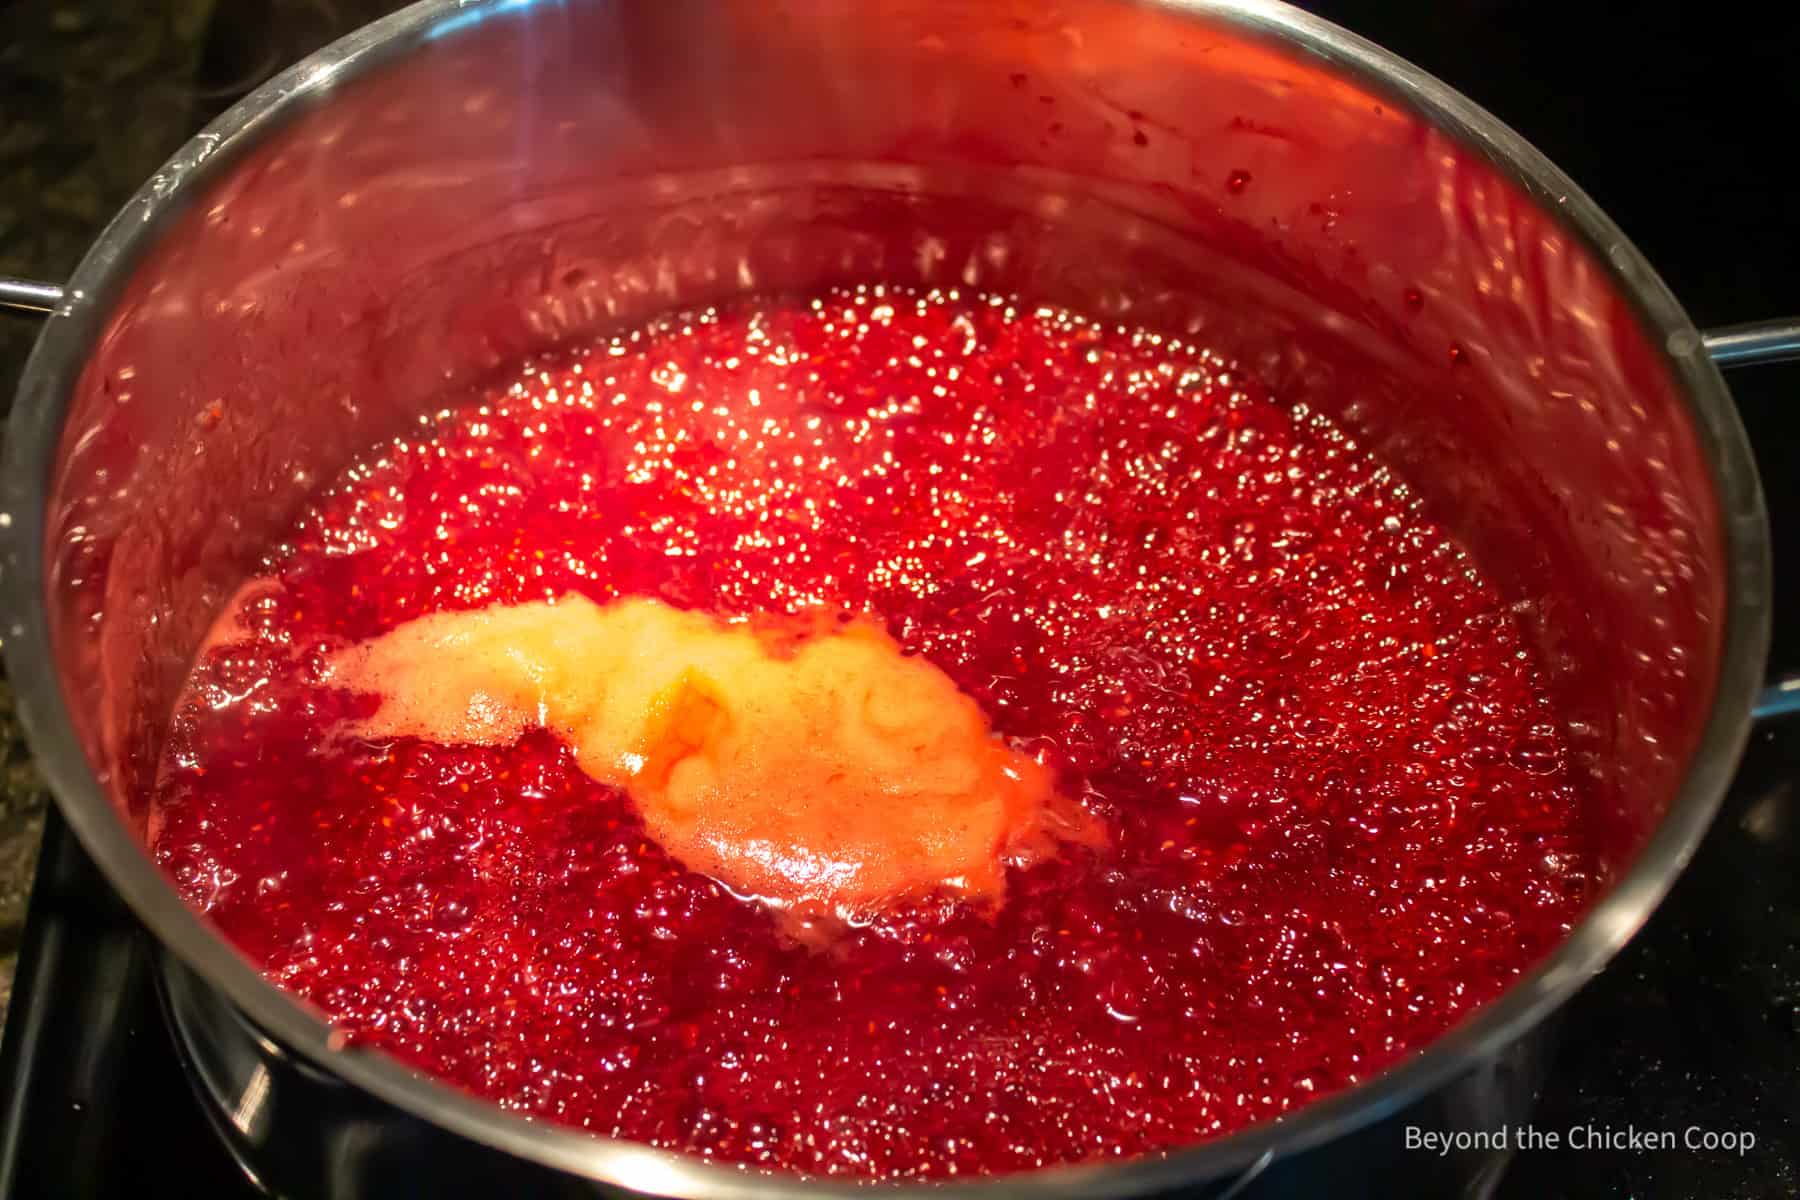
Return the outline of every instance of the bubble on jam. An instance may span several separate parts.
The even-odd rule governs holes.
[[[1384,468],[1299,396],[1270,397],[1253,378],[1195,344],[999,297],[870,286],[689,313],[531,365],[516,379],[424,419],[415,435],[372,450],[322,494],[224,619],[236,633],[204,651],[174,721],[155,799],[155,854],[185,895],[278,983],[319,1006],[352,1038],[535,1117],[731,1162],[860,1178],[944,1177],[1164,1150],[1278,1115],[1381,1070],[1502,990],[1564,935],[1590,889],[1589,856],[1559,720],[1511,613],[1471,560]],[[1011,872],[997,912],[938,896],[861,921],[820,950],[789,937],[768,909],[681,865],[649,837],[626,795],[584,774],[563,742],[538,728],[501,747],[331,736],[379,703],[329,682],[331,655],[426,614],[550,600],[574,591],[601,605],[635,595],[703,613],[858,613],[947,675],[1016,751],[1033,756],[1109,831],[1104,851],[1076,845]]]

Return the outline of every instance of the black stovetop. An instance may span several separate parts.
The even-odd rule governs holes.
[[[1800,311],[1800,234],[1783,187],[1800,117],[1800,76],[1791,66],[1800,17],[1752,29],[1722,6],[1693,3],[1594,8],[1503,0],[1372,0],[1308,5],[1422,64],[1496,111],[1583,183],[1634,238],[1703,325]],[[1566,1010],[1559,1050],[1533,1125],[1542,1130],[1751,1131],[1758,1144],[1748,1152],[1541,1150],[1516,1155],[1497,1192],[1503,1198],[1611,1196],[1669,1200],[1790,1197],[1800,1193],[1800,718],[1757,731],[1721,815],[1692,865],[1641,934]],[[49,823],[0,1062],[0,1196],[31,1198],[258,1195],[215,1139],[173,1053],[151,977],[152,944],[54,816]],[[1800,473],[1788,468],[1789,448],[1800,447],[1799,368],[1746,373],[1732,379],[1768,488],[1776,543],[1777,609],[1800,591]],[[1800,671],[1800,629],[1776,620],[1775,667]]]

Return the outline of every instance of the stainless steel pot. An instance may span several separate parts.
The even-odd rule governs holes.
[[[115,218],[65,287],[0,280],[0,303],[50,312],[14,406],[0,505],[10,667],[33,743],[71,826],[166,949],[165,1000],[222,1132],[250,1168],[283,1193],[349,1195],[625,1188],[680,1197],[851,1191],[746,1173],[527,1121],[414,1074],[378,1053],[343,1050],[317,1015],[273,988],[182,903],[144,853],[140,782],[153,770],[169,705],[207,623],[316,485],[461,383],[552,342],[685,303],[866,277],[1009,290],[1191,332],[1348,425],[1383,454],[1503,584],[1559,698],[1592,796],[1608,887],[1556,954],[1424,1051],[1287,1119],[1167,1155],[960,1184],[949,1190],[1244,1195],[1326,1178],[1336,1194],[1385,1194],[1384,1172],[1431,1166],[1403,1152],[1398,1123],[1487,1126],[1522,1114],[1538,1075],[1542,1022],[1636,930],[1692,853],[1735,767],[1763,675],[1770,606],[1767,525],[1753,465],[1716,365],[1800,354],[1800,322],[1700,335],[1628,240],[1572,183],[1502,124],[1438,82],[1342,30],[1269,0],[902,0],[876,5],[844,0],[426,0],[329,48],[266,85],[189,143]]]

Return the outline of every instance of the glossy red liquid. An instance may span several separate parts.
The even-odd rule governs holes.
[[[998,1171],[1175,1146],[1281,1113],[1379,1070],[1503,989],[1566,931],[1588,889],[1587,860],[1561,734],[1513,621],[1473,564],[1342,432],[1195,347],[996,300],[872,289],[696,314],[546,363],[366,457],[324,493],[240,604],[240,630],[201,658],[172,736],[160,784],[156,852],[188,897],[278,982],[322,1007],[352,1036],[509,1106],[552,1120],[738,1162],[870,1178]],[[336,726],[374,703],[316,683],[325,653],[431,610],[552,597],[571,589],[738,614],[831,605],[869,614],[947,673],[1108,827],[1108,851],[1077,847],[1012,878],[997,916],[935,903],[839,932],[822,950],[794,944],[768,911],[678,867],[647,837],[624,797],[580,773],[566,748],[541,731],[504,750],[345,738]]]

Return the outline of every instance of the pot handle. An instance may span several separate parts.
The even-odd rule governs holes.
[[[39,282],[0,274],[0,310],[38,316],[51,315],[59,309],[65,298],[65,290],[61,285]]]
[[[1702,334],[1702,346],[1718,366],[1725,369],[1740,366],[1800,360],[1800,317],[1750,323],[1718,328]],[[0,274],[0,310],[36,315],[54,314],[65,300],[64,286]]]
[[[1800,360],[1800,317],[1728,326],[1704,332],[1701,345],[1720,368]],[[64,286],[0,274],[0,310],[37,315],[52,315],[65,300]]]
[[[1720,369],[1800,360],[1800,318],[1789,318],[1729,326],[1707,331],[1702,335],[1702,346]]]
[[[1703,334],[1702,345],[1713,360],[1721,369],[1800,360],[1800,319],[1777,319],[1714,329]],[[1753,720],[1762,721],[1800,713],[1800,674],[1780,678],[1762,690],[1752,710]]]

